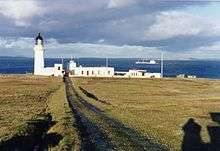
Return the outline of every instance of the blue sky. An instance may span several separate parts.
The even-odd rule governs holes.
[[[164,52],[167,59],[187,59],[191,58],[214,59],[220,59],[220,1],[190,1],[186,0],[182,1],[174,0],[169,1],[161,0],[61,0],[4,0],[0,0],[0,56],[20,56],[33,57],[33,52],[34,38],[40,31],[46,40],[46,57],[110,57],[159,57],[161,52]]]

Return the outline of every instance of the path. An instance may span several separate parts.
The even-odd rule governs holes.
[[[132,150],[136,150],[159,151],[165,151],[169,149],[157,143],[155,143],[138,132],[137,131],[127,127],[119,121],[108,116],[101,110],[90,103],[79,95],[74,88],[73,84],[70,78],[66,77],[65,82],[66,87],[67,99],[76,119],[77,125],[81,139],[82,143],[81,144],[81,150],[117,150],[121,149]],[[96,117],[103,124],[96,123],[83,112],[82,108],[86,109],[90,113]],[[112,136],[108,136],[108,133],[104,132],[108,130],[112,131]]]

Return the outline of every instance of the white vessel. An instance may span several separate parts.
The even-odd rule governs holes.
[[[134,63],[136,64],[156,64],[158,63],[154,60],[139,60]]]

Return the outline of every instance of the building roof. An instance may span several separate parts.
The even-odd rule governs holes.
[[[36,45],[38,40],[38,39],[42,41],[43,43],[43,38],[39,32],[38,35],[35,40]]]
[[[143,72],[147,72],[147,70],[134,69],[129,69],[129,71],[130,71]]]

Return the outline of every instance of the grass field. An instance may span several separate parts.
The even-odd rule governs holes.
[[[204,142],[209,142],[209,136],[207,130],[207,125],[211,125],[215,124],[210,117],[210,112],[220,112],[220,81],[214,80],[208,80],[166,79],[121,79],[89,78],[73,78],[72,81],[73,81],[78,92],[80,94],[92,104],[105,112],[108,116],[118,120],[126,126],[135,130],[147,137],[166,145],[173,150],[180,150],[183,137],[182,126],[187,122],[189,118],[194,118],[198,124],[202,125],[202,130],[201,135]],[[101,101],[97,101],[84,95],[80,89],[80,87],[91,93]]]
[[[194,118],[198,124],[202,126],[201,136],[204,142],[209,142],[209,135],[207,129],[207,125],[218,125],[210,118],[210,113],[219,113],[220,109],[220,81],[199,79],[192,80],[188,79],[125,79],[103,78],[73,78],[72,77],[74,91],[70,87],[66,87],[71,95],[69,102],[72,106],[72,111],[67,102],[65,88],[61,78],[33,76],[15,76],[0,77],[0,146],[7,140],[15,140],[18,130],[22,130],[21,136],[26,136],[31,131],[27,128],[23,130],[19,128],[31,119],[35,119],[37,115],[49,113],[52,117],[53,123],[46,132],[45,138],[54,139],[52,144],[48,143],[50,150],[77,150],[82,149],[87,141],[96,144],[98,149],[102,150],[107,148],[119,150],[159,150],[165,146],[173,150],[180,150],[183,137],[182,127],[190,118]],[[83,132],[88,130],[88,138]],[[67,82],[66,85],[72,85],[72,84]],[[85,128],[80,124],[84,124]]]
[[[58,89],[60,84],[61,80],[53,78],[38,77],[28,76],[8,76],[6,77],[1,77],[0,80],[0,135],[0,139],[5,139],[3,138],[10,137],[15,132],[16,128],[34,116],[38,114],[42,113],[46,111],[47,104],[46,102],[51,93]]]
[[[66,94],[64,86],[60,86],[62,87],[48,100],[48,106],[47,111],[49,114],[50,112],[52,116],[54,121],[56,121],[56,124],[49,129],[48,134],[54,133],[59,134],[63,137],[62,138],[57,146],[49,149],[52,151],[62,151],[79,150],[80,143],[81,143],[78,135],[78,131],[75,125],[75,120],[74,118],[71,110],[66,99]]]

